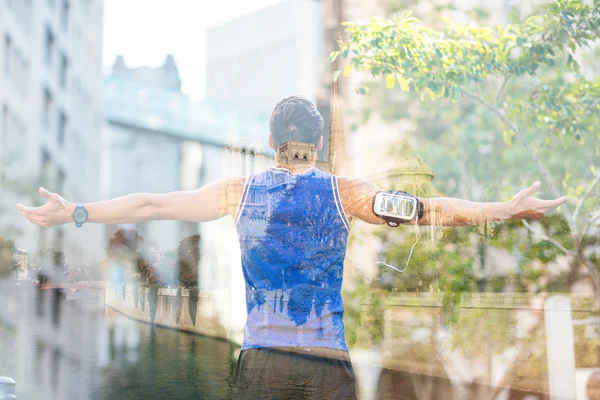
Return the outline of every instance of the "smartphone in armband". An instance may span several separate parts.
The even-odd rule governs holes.
[[[423,214],[423,204],[416,197],[401,191],[381,191],[374,196],[373,205],[373,213],[386,221],[389,226],[396,227],[403,223],[413,220],[417,215],[420,219]]]

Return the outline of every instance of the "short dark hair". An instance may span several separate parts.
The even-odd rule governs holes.
[[[272,113],[270,121],[270,131],[276,148],[280,145],[289,141],[295,141],[317,145],[322,134],[323,126],[323,119],[316,107],[311,101],[302,96],[294,95],[283,99],[277,103]]]

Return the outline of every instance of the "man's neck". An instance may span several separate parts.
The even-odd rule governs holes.
[[[297,163],[289,165],[282,163],[278,160],[276,163],[276,167],[286,169],[292,173],[296,174],[305,172],[306,171],[315,167],[315,163]]]
[[[280,168],[284,168],[293,173],[302,173],[310,169],[315,167],[315,163],[317,158],[316,151],[316,146],[313,144],[293,141],[289,141],[277,147],[276,156],[276,166]]]

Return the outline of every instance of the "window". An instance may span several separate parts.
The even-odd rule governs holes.
[[[241,174],[242,176],[246,176],[246,158],[247,152],[245,148],[244,147],[241,151],[241,165],[242,169]]]
[[[45,149],[42,149],[41,159],[40,178],[43,185],[46,186],[49,182],[49,172],[51,169],[51,160],[49,152]]]
[[[9,66],[10,71],[9,72],[12,76],[15,85],[20,91],[21,87],[21,83],[24,66],[23,65],[23,58],[19,49],[15,47],[13,51],[13,54],[11,58],[12,67]]]
[[[70,8],[70,4],[69,0],[63,0],[61,11],[61,26],[64,32],[68,31],[69,19]]]
[[[4,41],[4,52],[3,50],[4,56],[4,74],[7,78],[10,74],[10,69],[11,61],[10,63],[11,51],[12,51],[11,46],[11,37],[7,34],[5,34]]]
[[[58,170],[57,178],[57,182],[56,191],[60,194],[64,194],[66,176],[65,175],[64,171],[61,169]]]
[[[59,72],[59,86],[63,89],[65,89],[67,84],[67,75],[68,71],[69,63],[67,56],[63,53],[61,55],[60,69]]]
[[[48,87],[44,88],[44,100],[42,118],[42,123],[44,127],[49,128],[50,128],[50,116],[52,111],[53,105],[53,97]]]
[[[46,170],[48,166],[49,168],[50,162],[50,156],[47,150],[43,149],[42,148],[42,153],[41,162],[42,170]]]
[[[0,129],[0,159],[4,157],[2,157],[2,149],[5,149],[7,144],[8,136],[8,116],[9,118],[8,111],[8,107],[5,103],[2,108],[2,117]],[[2,165],[0,165],[0,170],[2,167]]]
[[[24,59],[23,61],[22,78],[21,84],[22,88],[23,95],[26,96],[28,92],[29,86],[29,71],[30,67],[29,64],[30,64],[28,60]]]
[[[55,37],[50,27],[46,26],[45,50],[45,58],[46,64],[48,67],[52,67],[53,61],[54,50],[55,42]]]
[[[67,117],[63,111],[60,111],[59,114],[58,124],[57,137],[57,141],[60,147],[64,146],[65,138],[67,121]]]

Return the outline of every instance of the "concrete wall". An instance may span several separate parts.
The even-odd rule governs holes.
[[[544,301],[551,293],[532,294],[516,293],[467,293],[460,298],[457,319],[452,323],[444,305],[444,293],[390,293],[381,307],[383,338],[378,342],[373,333],[375,311],[368,302],[358,305],[362,322],[355,321],[348,309],[355,306],[354,299],[344,297],[347,312],[345,317],[346,333],[352,359],[359,369],[366,364],[378,365],[379,370],[399,371],[421,376],[424,381],[441,379],[451,381],[454,388],[472,390],[474,386],[492,391],[499,387],[509,387],[513,390],[548,395],[546,336],[544,325]],[[175,320],[178,314],[176,289],[160,289],[155,324],[230,340],[239,343],[243,321],[237,321],[234,328],[231,319],[221,313],[221,304],[229,298],[227,291],[200,292],[195,326],[188,313],[189,292],[184,290],[179,311],[179,321]],[[108,305],[130,317],[147,322],[151,321],[147,295],[144,309],[134,308],[133,288],[128,288],[124,300],[121,287],[109,287],[106,300]],[[564,343],[565,347],[574,345],[577,368],[584,368],[596,362],[593,350],[599,334],[593,331],[594,326],[590,324],[591,329],[577,326],[574,343]],[[592,297],[581,294],[565,294],[570,298],[573,320],[592,319],[594,306]],[[354,334],[357,339],[353,344],[350,339]]]
[[[218,338],[227,339],[231,338],[231,333],[224,327],[222,315],[220,315],[218,306],[221,296],[204,292],[200,292],[196,314],[196,323],[194,324],[189,314],[189,293],[187,289],[182,289],[181,304],[178,309],[177,289],[159,289],[156,313],[154,323],[162,326],[174,328],[184,331],[199,333]],[[138,304],[136,308],[133,287],[128,285],[124,299],[121,286],[108,285],[106,296],[106,305],[130,317],[140,321],[151,322],[149,298],[145,295],[143,309],[141,302],[141,288],[139,293]]]

